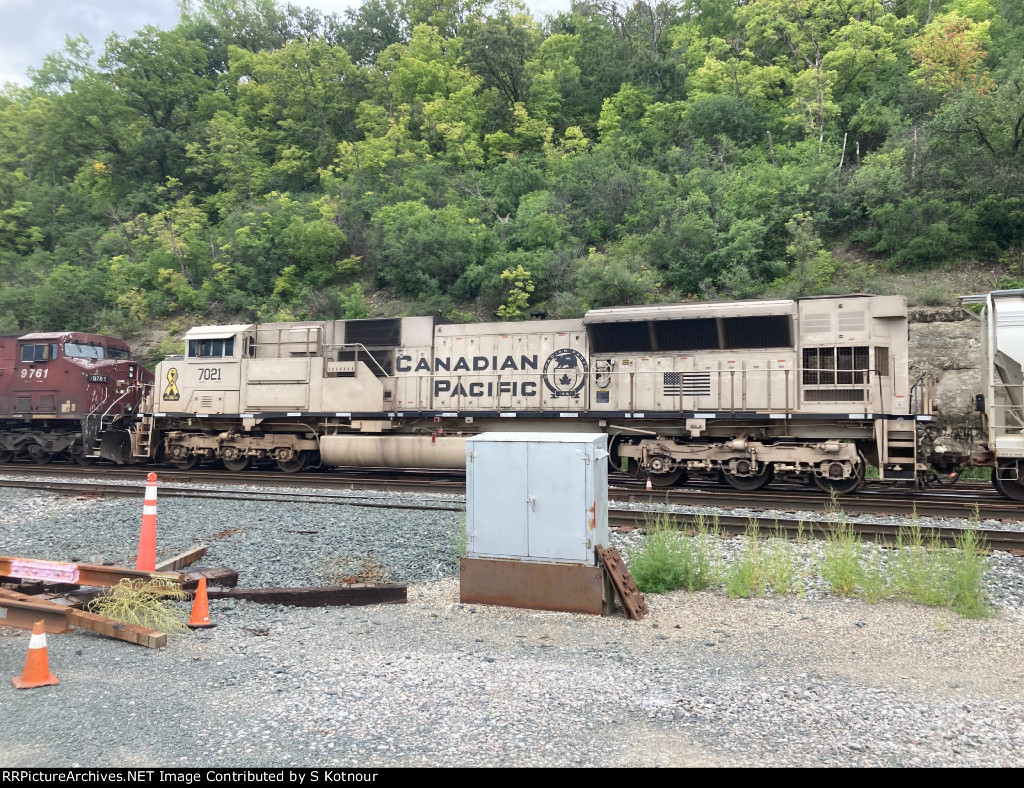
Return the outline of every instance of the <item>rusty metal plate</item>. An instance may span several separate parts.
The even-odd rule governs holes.
[[[460,562],[460,601],[464,603],[488,604],[522,608],[601,615],[603,611],[604,584],[602,568],[571,564],[557,564],[491,559],[476,559],[462,558]]]
[[[596,549],[599,558],[606,570],[628,618],[636,620],[641,620],[648,611],[643,594],[639,591],[620,554],[615,546],[605,548],[599,545]]]

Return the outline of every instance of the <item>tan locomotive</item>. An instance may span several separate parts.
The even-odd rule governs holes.
[[[151,403],[134,436],[137,459],[166,459],[184,468],[219,459],[230,469],[244,469],[255,459],[274,460],[284,471],[298,471],[309,465],[464,468],[466,436],[492,430],[608,432],[613,462],[639,470],[659,486],[673,485],[691,476],[719,476],[738,489],[758,489],[779,475],[813,480],[821,489],[848,492],[860,486],[867,463],[877,466],[882,479],[913,480],[927,467],[918,461],[917,422],[933,419],[930,386],[909,381],[907,308],[903,297],[854,295],[790,300],[711,302],[592,310],[583,319],[445,325],[427,317],[197,327],[188,332],[186,354],[159,363]]]

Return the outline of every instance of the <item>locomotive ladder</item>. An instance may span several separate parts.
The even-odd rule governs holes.
[[[881,480],[897,480],[917,482],[918,439],[915,419],[911,418],[896,420],[879,419],[875,420],[875,433],[879,454],[879,475]]]
[[[133,444],[132,448],[134,457],[141,459],[148,459],[151,455],[151,440],[152,434],[151,423],[148,417],[143,417],[135,427]]]

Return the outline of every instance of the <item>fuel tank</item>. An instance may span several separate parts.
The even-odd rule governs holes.
[[[450,436],[421,436],[413,435],[391,436],[363,435],[329,435],[320,438],[320,450],[321,462],[325,465],[355,467],[434,468],[465,470],[466,465],[466,441],[464,437]]]

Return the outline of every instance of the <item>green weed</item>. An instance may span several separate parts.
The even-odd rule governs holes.
[[[756,593],[759,597],[765,594],[765,573],[762,565],[759,538],[759,522],[752,517],[748,522],[738,556],[729,563],[724,574],[724,584],[726,592],[732,597],[747,598]]]
[[[709,530],[703,517],[697,517],[695,534],[682,534],[665,512],[653,516],[646,525],[642,548],[631,556],[630,571],[639,589],[645,593],[658,593],[679,588],[696,591],[707,587],[713,583],[717,546],[717,522],[713,532]]]
[[[890,583],[888,571],[883,559],[882,548],[876,545],[862,560],[860,568],[859,582],[860,588],[860,596],[870,603],[876,603],[887,596]]]
[[[776,523],[776,527],[771,538],[762,547],[762,564],[766,582],[776,594],[786,595],[795,591],[799,582],[796,571],[794,560],[794,548],[786,539]]]
[[[777,525],[768,540],[760,541],[760,523],[752,517],[747,525],[742,543],[730,559],[724,559],[719,548],[720,529],[717,515],[709,522],[705,516],[697,516],[693,533],[681,534],[665,513],[651,515],[641,549],[630,553],[629,568],[641,592],[656,593],[682,588],[692,591],[720,585],[731,598],[763,596],[770,590],[777,595],[805,594],[805,574],[820,576],[838,596],[855,596],[874,604],[885,598],[900,598],[924,604],[949,608],[971,618],[992,615],[986,591],[987,547],[978,532],[976,513],[971,526],[956,537],[954,548],[943,547],[935,531],[926,538],[915,511],[908,525],[898,531],[896,547],[890,550],[879,545],[864,545],[834,495],[828,509],[833,524],[825,536],[821,558],[803,570],[794,550],[806,539],[802,522],[798,525],[796,542],[787,540]]]
[[[860,540],[841,508],[836,505],[834,493],[831,505],[835,505],[831,513],[839,519],[826,534],[820,573],[835,594],[842,596],[852,595],[860,582],[862,573],[860,563],[862,549]]]
[[[458,524],[452,531],[450,535],[451,548],[455,555],[456,559],[460,559],[466,556],[468,545],[468,538],[466,518],[463,516]]]
[[[968,528],[955,537],[955,550],[946,551],[947,563],[947,584],[952,608],[966,617],[975,618],[985,617],[991,615],[987,597],[986,580],[988,550],[983,538],[979,535],[977,526],[978,514],[976,508]]]

